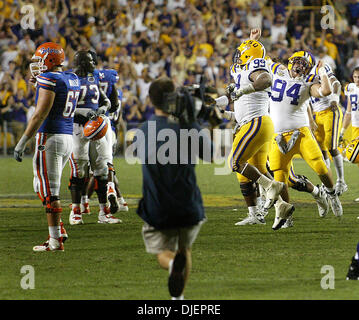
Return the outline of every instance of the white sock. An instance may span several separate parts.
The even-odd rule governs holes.
[[[181,296],[177,297],[171,297],[171,300],[184,300],[184,298],[183,293]]]
[[[355,255],[354,259],[357,260],[359,260],[359,256],[357,251],[355,254]]]
[[[81,204],[88,203],[88,196],[87,195],[83,195],[82,197],[81,195]]]
[[[115,190],[115,186],[114,182],[108,182],[107,185],[108,190],[110,187],[114,190]]]
[[[318,196],[320,190],[319,189],[317,186],[314,186],[314,188],[312,192],[311,193],[314,197]]]
[[[250,216],[254,216],[258,211],[258,207],[256,206],[250,206],[252,207],[248,207],[249,213]]]
[[[99,203],[101,204],[99,204],[100,212],[103,212],[103,214],[105,210],[104,209],[106,208],[106,204]]]
[[[326,165],[329,170],[330,167],[330,159],[328,158],[326,159],[324,159]]]
[[[168,271],[169,269],[169,275],[171,273],[174,260],[175,259],[171,259],[169,262],[169,266]]]
[[[341,155],[339,153],[337,156],[333,157],[333,161],[334,163],[337,176],[337,180],[344,182],[344,172],[343,159]]]
[[[273,180],[269,179],[269,178],[262,174],[257,180],[256,182],[259,184],[266,190],[269,188]]]
[[[59,239],[61,236],[61,226],[50,226],[48,227],[49,231],[50,238],[52,238]]]

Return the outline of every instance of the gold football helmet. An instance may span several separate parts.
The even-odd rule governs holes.
[[[299,75],[304,75],[304,76],[308,74],[315,64],[315,59],[313,55],[309,52],[303,51],[298,51],[293,54],[288,60],[288,70],[292,70],[294,65],[296,62],[300,62],[300,64],[297,70],[296,71],[301,74]]]
[[[251,61],[257,58],[265,58],[266,54],[266,51],[264,45],[258,41],[254,40],[246,40],[238,47],[236,49],[233,56],[233,63],[242,66],[247,64]]]

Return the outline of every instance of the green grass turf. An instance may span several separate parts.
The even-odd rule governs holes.
[[[214,165],[197,165],[197,179],[203,195],[208,220],[204,225],[193,247],[193,269],[185,293],[185,299],[216,299],[221,300],[244,299],[359,299],[359,282],[344,280],[359,237],[358,227],[359,205],[352,201],[359,195],[359,168],[346,162],[345,167],[349,191],[341,197],[344,209],[344,216],[340,221],[330,213],[328,217],[320,219],[313,199],[309,194],[290,191],[292,201],[296,206],[294,227],[277,231],[271,229],[275,209],[271,209],[266,226],[233,226],[238,219],[246,216],[246,209],[234,174],[223,176],[214,175]],[[103,225],[97,223],[97,210],[96,198],[91,201],[92,215],[84,217],[85,225],[71,227],[68,223],[69,207],[69,193],[67,189],[69,170],[67,165],[64,171],[61,195],[64,206],[63,218],[70,238],[65,244],[65,252],[33,253],[32,247],[43,242],[48,234],[45,214],[32,190],[32,176],[31,159],[27,158],[20,164],[9,158],[0,158],[0,299],[149,299],[169,299],[167,287],[167,272],[159,268],[154,256],[145,252],[141,234],[142,221],[135,213],[137,202],[141,194],[141,169],[139,165],[128,165],[122,157],[114,160],[123,193],[130,204],[130,212],[117,214],[124,222],[119,225]],[[35,290],[23,290],[20,285],[22,275],[19,270],[25,265],[32,265],[35,271]],[[335,269],[335,290],[322,290],[321,285],[321,267],[329,264]],[[308,176],[313,182],[318,183],[318,179],[303,161],[295,160],[295,172]]]

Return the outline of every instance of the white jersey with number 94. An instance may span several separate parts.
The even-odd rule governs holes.
[[[314,75],[298,78],[292,78],[289,73],[289,70],[280,64],[274,63],[271,66],[273,78],[271,90],[270,109],[270,115],[274,125],[275,133],[282,133],[309,126],[306,102],[310,96],[310,88],[316,80],[316,76]]]

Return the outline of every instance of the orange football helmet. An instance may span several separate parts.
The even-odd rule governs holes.
[[[65,55],[64,50],[60,45],[52,42],[48,42],[39,46],[36,50],[32,58],[33,62],[30,65],[30,69],[32,76],[36,78],[40,74],[46,71],[50,71],[57,66],[61,66],[65,59]]]
[[[87,121],[84,126],[83,132],[85,137],[93,141],[98,140],[105,136],[106,133],[108,129],[108,123],[104,118],[103,116],[98,116],[98,117],[92,120]]]

